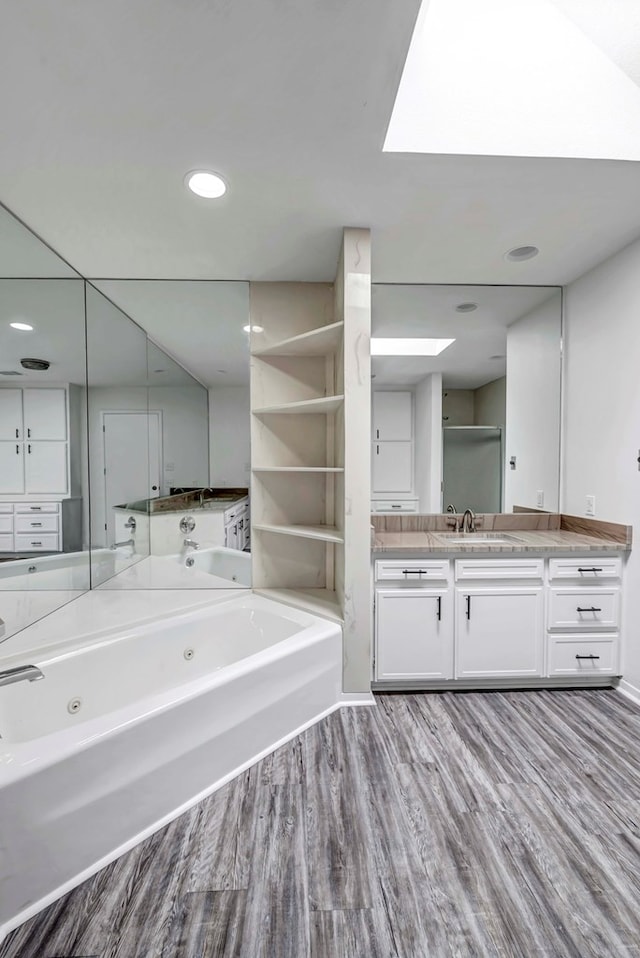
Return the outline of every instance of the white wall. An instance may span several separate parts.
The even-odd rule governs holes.
[[[485,425],[504,426],[506,419],[506,377],[502,377],[487,383],[474,391],[474,425]]]
[[[585,515],[585,496],[596,495],[596,518],[633,525],[636,537],[640,528],[640,473],[637,462],[640,446],[640,242],[636,242],[568,286],[565,292],[565,352],[562,510],[570,514]],[[640,591],[634,586],[640,579],[640,550],[637,544],[628,561],[623,620],[623,673],[626,681],[640,691],[640,643],[637,638],[640,621]]]
[[[560,425],[561,319],[560,296],[559,292],[507,329],[505,479],[505,511],[510,512],[515,504],[536,508],[538,489],[543,492],[543,509],[554,511],[559,508],[558,492]],[[516,470],[510,468],[509,459],[516,456]]]
[[[442,403],[442,408],[443,426],[472,425],[474,422],[474,390],[444,388]]]
[[[419,502],[418,508],[421,513],[433,513],[441,511],[442,445],[442,374],[433,372],[416,385],[414,401],[415,405],[415,487]]]
[[[215,387],[209,390],[209,421],[210,485],[215,486],[248,487],[250,483],[250,396],[248,387],[240,386]]]

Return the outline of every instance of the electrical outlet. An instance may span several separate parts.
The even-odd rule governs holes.
[[[595,495],[586,495],[586,505],[585,514],[588,516],[595,516]]]
[[[536,505],[538,509],[544,509],[544,491],[539,489],[536,493]]]

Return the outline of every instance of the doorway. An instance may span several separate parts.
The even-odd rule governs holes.
[[[113,507],[121,504],[158,497],[161,490],[162,458],[162,412],[158,411],[111,411],[102,413],[104,466],[105,512],[105,525],[107,544],[116,541],[116,531]]]

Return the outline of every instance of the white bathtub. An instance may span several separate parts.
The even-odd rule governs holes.
[[[90,646],[27,661],[41,668],[45,680],[0,687],[0,939],[19,924],[242,770],[336,707],[341,699],[341,631],[338,625],[250,594],[102,638]]]
[[[52,591],[61,590],[83,591],[89,589],[89,573],[90,563],[88,551],[71,553],[58,553],[0,562],[0,590],[48,590]]]
[[[191,569],[195,572],[199,571],[245,587],[251,587],[251,554],[221,546],[195,551],[191,551],[186,554],[176,554],[170,557],[181,565]]]

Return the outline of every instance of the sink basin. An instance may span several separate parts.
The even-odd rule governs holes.
[[[443,537],[453,544],[478,545],[489,545],[512,544],[519,543],[524,540],[514,535],[496,532],[497,533],[442,533]]]

